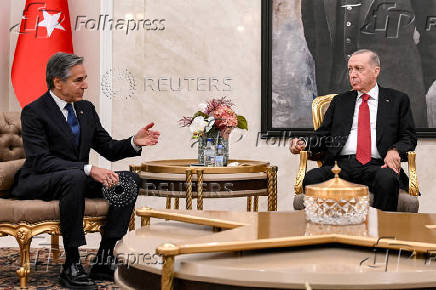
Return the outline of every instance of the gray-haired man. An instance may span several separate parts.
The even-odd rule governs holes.
[[[83,228],[84,197],[95,197],[101,195],[102,186],[109,187],[119,184],[119,174],[110,170],[93,166],[89,162],[89,153],[91,148],[110,161],[115,161],[128,157],[141,155],[141,146],[154,145],[158,142],[159,132],[148,130],[153,126],[153,122],[140,130],[133,137],[122,140],[113,140],[101,125],[93,104],[82,99],[87,86],[87,76],[82,58],[72,54],[58,53],[50,58],[47,65],[46,76],[48,91],[38,99],[23,108],[21,116],[22,128],[22,135],[26,157],[26,162],[17,174],[15,185],[12,191],[13,196],[24,199],[60,200],[60,220],[64,246],[66,253],[66,261],[60,276],[62,285],[69,288],[82,289],[95,288],[95,283],[80,266],[79,246],[86,244]],[[91,270],[91,277],[101,280],[113,280],[113,268],[107,261],[112,260],[115,243],[126,233],[136,198],[117,206],[110,206],[96,264]],[[139,186],[139,179],[137,175],[129,172],[122,172],[126,175]]]

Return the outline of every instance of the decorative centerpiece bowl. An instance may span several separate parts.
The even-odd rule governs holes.
[[[306,219],[311,222],[319,224],[340,225],[347,225],[363,223],[367,217],[369,206],[369,194],[367,186],[355,184],[339,178],[340,168],[335,164],[331,171],[336,175],[333,179],[327,181],[319,184],[306,186],[304,201],[306,215]]]

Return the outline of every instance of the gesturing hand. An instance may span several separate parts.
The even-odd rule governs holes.
[[[397,150],[389,150],[384,160],[384,162],[385,162],[383,166],[380,167],[385,168],[389,168],[393,169],[395,173],[399,174],[401,166],[401,159]]]
[[[306,148],[306,143],[302,140],[298,138],[295,138],[291,140],[290,145],[290,149],[291,153],[296,154],[300,154],[298,153]]]
[[[147,125],[139,130],[134,137],[133,141],[135,145],[140,146],[145,146],[154,145],[158,143],[158,139],[160,135],[160,131],[149,130],[154,126],[154,122],[152,122]]]
[[[100,183],[104,186],[107,187],[111,187],[117,185],[119,182],[119,178],[118,174],[110,170],[103,168],[92,166],[90,173],[91,178]]]

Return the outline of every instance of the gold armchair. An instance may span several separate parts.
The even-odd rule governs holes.
[[[416,170],[416,154],[413,150],[408,152],[408,156],[409,190],[407,191],[400,189],[398,202],[397,211],[402,212],[418,212],[419,204],[418,198],[419,192]],[[304,200],[303,187],[303,182],[307,169],[307,160],[317,161],[318,167],[322,166],[319,155],[311,156],[310,151],[300,151],[300,163],[296,178],[296,181],[294,186],[295,194],[293,203],[295,211],[296,210],[304,209],[303,198]],[[329,94],[331,95],[320,96],[314,99],[312,105],[313,120],[314,130],[318,129],[323,121],[324,115],[328,108],[335,94]],[[370,203],[372,206],[373,200],[373,194],[370,192]]]
[[[16,271],[19,278],[21,288],[27,288],[27,279],[30,273],[30,247],[33,237],[46,233],[51,235],[51,249],[55,262],[59,257],[59,238],[60,232],[59,209],[59,202],[56,200],[52,201],[32,200],[17,200],[9,197],[9,191],[12,186],[15,173],[24,163],[25,159],[23,144],[21,136],[20,112],[0,112],[0,237],[5,236],[13,236],[18,243],[20,250],[20,267]],[[106,221],[106,216],[109,207],[107,201],[103,199],[87,199],[85,201],[85,208],[83,224],[85,233],[96,232],[101,232],[102,228]],[[130,231],[134,229],[134,215],[132,211],[129,227]]]

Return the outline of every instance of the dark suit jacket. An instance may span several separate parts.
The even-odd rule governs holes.
[[[427,31],[427,17],[436,15],[436,0],[393,0],[389,1],[375,0],[363,0],[358,2],[362,5],[354,7],[352,11],[359,9],[358,21],[351,23],[358,26],[358,34],[351,34],[351,44],[340,43],[347,28],[343,22],[342,27],[337,22],[340,16],[338,12],[344,13],[345,8],[339,8],[342,2],[338,0],[303,0],[301,4],[302,18],[307,45],[315,61],[315,67],[318,95],[323,95],[350,89],[347,78],[346,65],[346,55],[363,48],[371,49],[379,54],[381,61],[381,71],[378,80],[383,86],[395,88],[409,95],[417,127],[427,127],[427,112],[425,95],[436,77],[436,26]],[[404,13],[399,26],[395,26],[399,13]],[[419,34],[419,44],[415,44],[416,33],[415,28]],[[340,49],[345,47],[344,56],[337,55]],[[338,65],[335,60],[341,59],[344,65]],[[385,30],[379,28],[389,21]],[[342,72],[335,72],[340,68]],[[339,80],[338,75],[342,76]]]
[[[116,161],[127,157],[138,156],[142,153],[135,151],[130,142],[130,138],[122,140],[114,140],[101,125],[93,104],[84,100],[73,103],[80,126],[80,140],[79,149],[75,144],[72,132],[62,113],[48,91],[38,99],[23,108],[21,115],[22,135],[26,159],[25,163],[16,176],[15,183],[22,183],[31,186],[33,182],[39,179],[38,184],[45,174],[71,169],[79,169],[83,170],[85,165],[89,163],[89,153],[91,148],[110,161]],[[14,187],[11,194],[17,197],[33,197],[24,195],[32,188]]]
[[[394,147],[398,150],[402,159],[406,158],[407,151],[411,151],[415,149],[417,142],[416,133],[408,96],[405,94],[395,90],[387,88],[383,88],[379,86],[379,92],[376,125],[377,150],[384,160],[388,150]],[[327,165],[332,165],[344,146],[346,142],[352,126],[355,106],[357,95],[357,91],[348,91],[334,97],[330,105],[325,114],[323,122],[318,130],[316,130],[309,145],[309,150],[315,152],[326,151],[327,153],[322,162]]]

